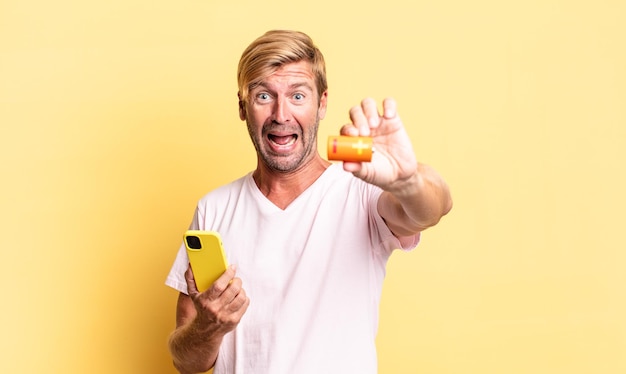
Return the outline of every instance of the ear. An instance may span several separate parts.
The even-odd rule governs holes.
[[[246,120],[246,114],[245,103],[242,101],[240,92],[238,92],[237,97],[238,95],[239,116],[242,121],[245,120]]]
[[[328,91],[324,91],[321,96],[318,111],[318,116],[320,120],[324,118],[326,113],[327,107],[327,101]]]

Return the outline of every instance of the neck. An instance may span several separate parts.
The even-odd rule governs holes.
[[[253,174],[253,178],[260,191],[274,204],[278,207],[283,210],[317,180],[320,176],[328,167],[330,163],[322,158],[318,156],[300,167],[296,170],[288,172],[282,172],[270,169],[264,164],[259,162],[256,169]]]

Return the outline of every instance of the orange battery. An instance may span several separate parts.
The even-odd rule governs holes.
[[[328,146],[327,150],[328,156],[328,160],[355,162],[367,162],[371,161],[373,150],[373,141],[371,137],[334,136],[329,136],[328,141]]]

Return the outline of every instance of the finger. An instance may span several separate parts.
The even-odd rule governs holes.
[[[370,136],[370,130],[367,118],[363,110],[363,106],[355,106],[351,108],[349,113],[352,124],[359,130],[357,135],[366,136]]]
[[[367,98],[362,101],[361,105],[363,109],[364,115],[366,116],[368,123],[369,128],[375,128],[379,126],[380,122],[380,118],[375,100],[371,98]]]
[[[190,265],[188,265],[188,269],[185,273],[185,278],[187,286],[188,295],[190,296],[198,294],[199,292],[196,285],[194,276]]]
[[[383,115],[385,119],[391,119],[396,117],[397,115],[397,105],[396,101],[392,98],[386,98],[383,102]]]
[[[230,265],[227,269],[213,284],[207,291],[208,292],[208,296],[210,300],[214,300],[220,297],[220,296],[228,287],[234,277],[236,273],[236,269],[234,265]]]
[[[247,308],[247,306],[249,303],[249,299],[246,294],[245,290],[241,289],[234,299],[230,302],[228,307],[231,312],[236,312],[243,308]]]
[[[229,305],[227,309],[223,311],[227,314],[224,317],[228,322],[236,326],[240,322],[248,307],[251,301],[246,297],[242,299],[242,303],[236,308]]]
[[[357,172],[361,171],[362,167],[363,166],[361,162],[350,162],[344,161],[343,163],[343,167],[345,171],[354,173]]]
[[[242,286],[242,280],[239,278],[233,278],[233,280],[228,284],[227,288],[223,291],[219,297],[221,303],[225,305],[230,303],[243,291]]]
[[[359,136],[359,131],[357,127],[355,127],[352,123],[344,125],[340,130],[340,135],[353,136]]]

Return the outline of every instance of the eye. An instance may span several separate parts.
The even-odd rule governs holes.
[[[270,99],[270,95],[266,93],[259,93],[257,96],[258,99],[262,101],[266,101]]]
[[[305,96],[301,93],[297,93],[293,95],[293,98],[298,101],[300,101],[304,100]]]

